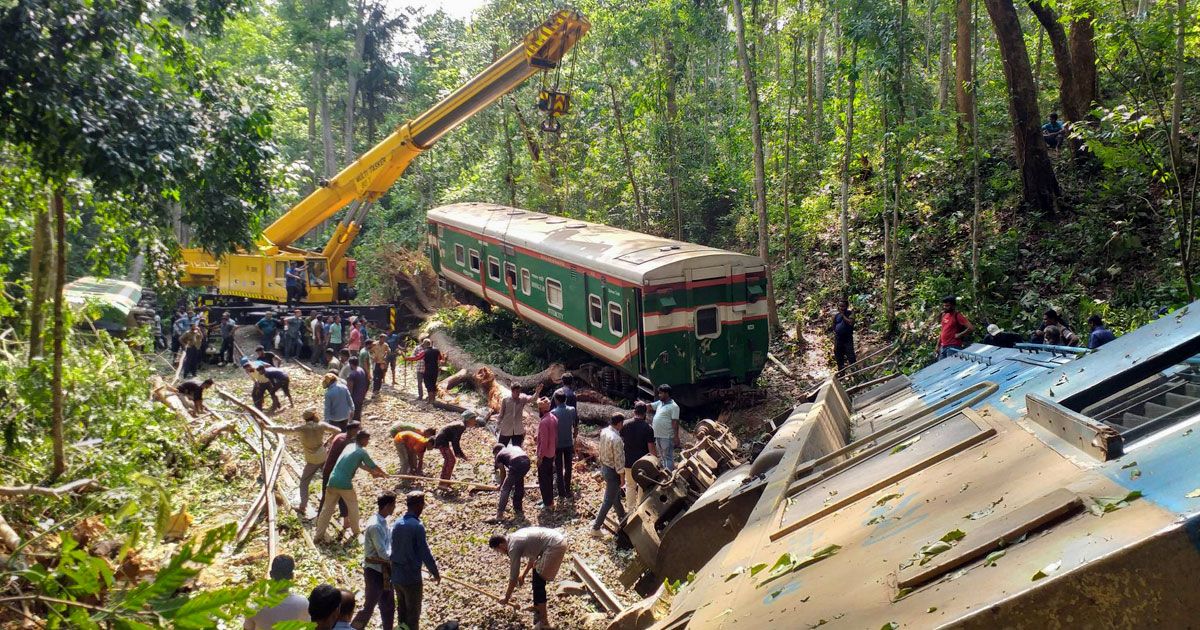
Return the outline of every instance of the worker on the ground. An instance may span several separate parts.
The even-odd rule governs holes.
[[[1093,314],[1086,320],[1091,329],[1088,342],[1088,348],[1094,350],[1112,341],[1116,338],[1113,332],[1104,326],[1102,319],[1098,314]]]
[[[423,432],[409,431],[402,431],[396,434],[393,440],[400,464],[398,474],[424,475],[423,464],[424,454],[436,432],[433,428],[427,428]]]
[[[497,534],[489,538],[489,547],[508,558],[510,563],[510,574],[506,593],[500,601],[502,605],[508,604],[517,585],[523,583],[526,576],[532,571],[532,585],[535,629],[551,628],[547,607],[547,583],[555,579],[568,549],[567,537],[560,530],[538,527],[526,527],[506,536]],[[523,558],[528,564],[522,573],[521,566]]]
[[[271,396],[273,401],[273,405],[270,411],[275,411],[279,409],[280,405],[277,392],[282,390],[288,400],[290,408],[294,404],[290,391],[290,376],[282,369],[275,367],[271,367],[260,364],[257,368],[258,372],[267,378],[266,390]]]
[[[243,624],[243,630],[271,630],[276,624],[291,621],[307,622],[311,619],[308,611],[309,603],[308,599],[301,595],[288,592],[283,600],[277,605],[261,609],[254,615],[246,619]],[[274,581],[284,581],[291,582],[294,578],[295,559],[288,555],[282,554],[277,556],[272,560],[269,572],[269,578]]]
[[[336,435],[329,439],[326,445],[327,454],[325,463],[322,469],[322,493],[318,508],[319,513],[325,503],[326,491],[334,466],[347,446],[353,443],[361,426],[358,422],[349,421],[342,433]],[[343,518],[348,514],[344,501],[338,501],[340,514]]]
[[[553,393],[563,392],[568,406],[577,407],[577,398],[575,390],[576,380],[572,373],[568,372],[564,372],[561,377],[561,386]]]
[[[221,337],[221,342],[219,362],[220,367],[234,362],[234,334],[237,324],[228,311],[222,313],[219,329]]]
[[[611,416],[609,426],[601,430],[598,448],[598,460],[602,477],[605,483],[605,491],[601,506],[593,523],[591,535],[598,538],[602,536],[602,527],[610,509],[616,509],[618,524],[625,519],[626,512],[621,502],[621,472],[624,467],[624,450],[620,432],[625,420],[624,414],[616,413]]]
[[[191,324],[190,314],[183,309],[178,309],[172,324],[172,329],[171,348],[174,360],[182,349],[182,344],[179,339],[190,330]]]
[[[940,318],[940,332],[936,355],[938,360],[946,359],[954,351],[962,350],[965,346],[964,337],[971,332],[974,328],[970,321],[956,308],[956,296],[947,296],[942,299],[942,312]]]
[[[462,436],[466,429],[479,425],[478,416],[474,411],[466,410],[461,413],[461,420],[447,424],[437,430],[432,440],[432,446],[438,449],[443,458],[443,462],[440,475],[439,489],[445,490],[450,488],[447,482],[451,479],[458,457],[468,462],[468,457],[462,449],[460,444]]]
[[[361,421],[362,410],[365,403],[369,386],[367,374],[360,366],[359,360],[357,356],[351,356],[348,360],[349,369],[345,378],[346,383],[354,403],[353,419],[356,421]]]
[[[336,376],[342,366],[333,349],[328,347],[324,349],[324,358],[323,358],[327,371],[332,373]]]
[[[245,374],[252,380],[253,384],[251,396],[254,405],[257,409],[262,410],[264,405],[264,401],[269,381],[266,376],[259,372],[257,368],[265,364],[257,361],[251,361],[244,357],[241,360],[241,365]]]
[[[310,361],[314,364],[323,365],[327,360],[327,356],[326,352],[328,343],[324,322],[327,318],[314,314],[309,323],[310,334],[312,342],[310,357]]]
[[[326,332],[329,345],[336,353],[340,353],[344,342],[343,328],[342,319],[340,314],[336,314],[332,318],[329,324],[326,328]]]
[[[346,347],[352,355],[356,355],[362,348],[365,340],[362,336],[361,330],[355,321],[352,317]]]
[[[425,395],[431,404],[436,398],[437,390],[437,378],[439,373],[440,365],[445,359],[439,349],[435,348],[429,338],[424,338],[421,343],[420,351],[411,357],[406,357],[405,361],[420,361],[418,368],[418,376],[419,380],[418,391],[420,397],[421,386],[425,391]]]
[[[339,379],[345,382],[352,370],[349,360],[351,355],[347,349],[343,348],[339,351],[338,356],[339,362],[341,366],[338,371],[338,375]]]
[[[364,601],[362,607],[350,625],[359,630],[365,629],[378,605],[383,630],[394,630],[395,599],[390,584],[391,565],[390,556],[390,527],[386,519],[395,512],[396,502],[396,495],[389,492],[381,495],[377,498],[377,512],[369,521],[364,534]]]
[[[625,423],[620,430],[624,451],[625,505],[626,513],[632,513],[640,504],[643,498],[643,491],[633,477],[632,468],[635,462],[648,454],[657,455],[653,428],[646,422],[648,406],[644,401],[637,401],[634,406],[633,418]]]
[[[358,353],[358,357],[360,366],[368,376],[368,386],[371,381],[372,362],[371,353],[375,343],[375,339],[365,339],[363,344]]]
[[[565,393],[560,390],[554,394],[555,405],[552,412],[558,420],[555,462],[555,471],[559,497],[563,499],[573,499],[572,483],[572,478],[575,443],[578,431],[578,416],[576,408],[567,403]]]
[[[175,388],[183,400],[190,402],[193,408],[193,415],[198,416],[206,411],[203,401],[203,396],[205,391],[215,385],[212,378],[206,379],[202,382],[195,379],[186,380],[178,384]]]
[[[489,523],[498,523],[503,520],[505,507],[511,493],[515,518],[519,521],[524,521],[523,502],[525,483],[525,478],[530,468],[530,462],[529,458],[523,449],[515,444],[504,446],[496,443],[493,447],[493,453],[495,457],[494,465],[504,473],[501,485],[496,517],[485,521]]]
[[[540,397],[537,403],[540,416],[536,438],[536,447],[538,482],[539,489],[542,500],[541,509],[546,511],[554,508],[554,493],[555,463],[557,451],[558,427],[558,420],[551,410],[551,403],[548,398]]]
[[[374,396],[378,396],[388,370],[390,349],[387,343],[387,335],[380,334],[374,344],[370,347],[369,352],[372,365],[372,387]]]
[[[193,323],[189,328],[180,338],[180,342],[184,350],[182,369],[182,377],[187,378],[195,375],[200,367],[202,356],[201,350],[205,340],[205,335],[200,329],[199,324]]]
[[[262,344],[266,350],[273,350],[275,347],[275,339],[277,332],[278,324],[271,313],[268,313],[255,324],[262,334],[263,339]]]
[[[340,456],[332,469],[325,492],[325,501],[319,514],[315,529],[314,540],[319,542],[324,540],[325,533],[333,512],[335,500],[344,500],[347,507],[346,525],[356,538],[360,532],[357,496],[353,486],[353,478],[360,468],[366,469],[371,475],[380,478],[387,477],[386,473],[372,460],[366,448],[369,444],[370,434],[366,431],[359,431],[355,438],[355,445],[346,449]]]
[[[543,386],[538,386],[533,395],[524,394],[522,384],[513,381],[510,385],[511,396],[502,399],[498,415],[497,430],[500,444],[504,445],[515,444],[519,446],[523,445],[525,434],[523,415],[526,405],[537,398]],[[495,412],[490,410],[485,418],[485,424]]]
[[[848,300],[842,299],[839,303],[838,311],[834,316],[831,328],[834,338],[834,355],[838,372],[842,372],[848,365],[852,365],[857,361],[854,346],[854,315],[849,306]]]
[[[320,584],[311,591],[308,597],[308,610],[309,620],[316,624],[316,630],[330,630],[338,622],[343,596],[342,590],[328,584]]]
[[[649,406],[653,412],[652,426],[658,453],[663,467],[668,471],[673,470],[675,450],[679,444],[680,440],[679,429],[680,409],[671,396],[671,387],[665,383],[657,387],[658,399]]]
[[[260,345],[255,348],[255,359],[270,366],[277,367],[280,365],[280,361],[279,356],[272,351],[267,350],[263,345]]]
[[[346,385],[339,381],[335,373],[329,372],[322,377],[322,385],[325,389],[324,400],[324,418],[325,422],[343,429],[353,416],[355,406],[351,395]]]
[[[285,328],[283,336],[284,342],[284,356],[290,358],[299,360],[304,344],[304,331],[305,327],[299,310],[297,310],[294,315],[285,319]]]
[[[311,483],[317,472],[323,469],[328,453],[325,445],[327,434],[337,434],[342,431],[339,427],[319,420],[314,409],[307,409],[302,413],[303,424],[288,426],[269,425],[265,428],[273,433],[297,435],[302,446],[305,464],[299,480],[299,490],[300,502],[297,511],[301,518],[306,518]]]
[[[391,377],[391,383],[393,387],[397,384],[395,378],[396,364],[399,357],[400,350],[399,346],[404,336],[397,330],[393,328],[390,334],[386,335],[386,342],[389,348],[388,361],[388,367]]]
[[[414,354],[404,357],[405,362],[415,362],[416,383],[418,396],[418,400],[425,398],[424,391],[425,378],[424,377],[425,365],[424,360],[424,352],[431,344],[427,338],[423,338],[416,348]]]
[[[415,491],[406,494],[406,513],[392,525],[390,542],[391,582],[394,589],[397,617],[401,624],[406,624],[410,630],[419,630],[423,589],[422,566],[428,570],[434,582],[440,582],[440,573],[427,541],[426,530],[420,520],[426,501],[424,493]]]
[[[993,323],[987,326],[987,330],[988,334],[981,340],[981,343],[1003,348],[1013,348],[1018,343],[1022,342],[1021,336],[1016,333],[1005,331],[997,324]]]

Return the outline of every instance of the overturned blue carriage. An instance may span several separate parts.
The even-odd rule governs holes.
[[[894,376],[852,396],[835,379],[824,383],[811,403],[798,406],[755,460],[726,471],[685,510],[655,522],[652,492],[625,528],[637,546],[640,565],[658,578],[681,581],[679,589],[666,587],[620,614],[613,628],[829,628],[932,627],[1042,628],[1065,627],[1195,627],[1200,621],[1200,416],[1200,302],[1127,334],[1094,352],[1037,346],[1002,349],[978,344],[909,376]]]

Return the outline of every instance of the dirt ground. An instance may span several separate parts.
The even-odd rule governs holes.
[[[459,493],[444,498],[430,494],[423,519],[433,553],[441,572],[502,596],[507,582],[507,560],[486,547],[490,534],[510,532],[526,524],[513,522],[510,503],[507,522],[497,526],[483,523],[496,512],[497,492]],[[567,533],[572,552],[580,555],[628,605],[640,597],[619,584],[617,577],[634,552],[617,550],[610,534],[599,540],[587,535],[603,494],[596,464],[577,462],[574,483],[578,495],[573,504],[558,505],[553,512],[538,512],[538,492],[526,492],[524,504],[528,524],[559,528]],[[305,594],[322,581],[358,591],[361,604],[363,544],[345,532],[341,543],[324,544],[315,550],[302,538],[300,527],[312,534],[314,520],[300,521],[292,510],[280,510],[280,550],[297,558],[296,592]],[[513,593],[518,610],[503,607],[481,595],[443,580],[441,585],[426,581],[422,627],[433,628],[445,621],[456,620],[465,628],[506,629],[532,627],[531,592],[528,581]],[[227,438],[224,446],[241,454],[234,474],[198,474],[186,497],[198,529],[241,518],[261,484],[260,463],[238,439]],[[416,401],[414,373],[397,370],[395,386],[389,382],[364,408],[364,426],[373,436],[368,448],[374,460],[391,474],[399,463],[387,429],[399,419],[437,427],[457,419],[457,415]],[[266,573],[265,526],[261,523],[249,542],[205,571],[199,585],[240,583]],[[551,583],[550,611],[553,622],[560,628],[605,627],[606,618],[589,595],[557,596]],[[462,446],[469,459],[459,461],[453,478],[492,484],[491,449],[496,437],[486,429],[471,429],[464,436]],[[318,376],[290,362],[285,368],[291,374],[294,405],[271,415],[276,424],[298,423],[304,408],[321,409],[323,393]],[[373,511],[375,496],[389,490],[399,495],[423,485],[390,479],[376,479],[361,470],[355,479],[364,522]],[[208,366],[200,376],[214,378],[220,387],[249,400],[250,381],[236,368]],[[431,450],[425,457],[425,472],[435,477],[442,464],[440,453]],[[467,407],[478,407],[482,400],[469,392],[449,395],[450,400]],[[531,414],[526,415],[527,444],[535,433],[536,424]],[[557,580],[575,579],[565,565]],[[526,486],[536,485],[536,466],[527,478]],[[299,443],[290,439],[293,455],[300,456]],[[377,611],[369,627],[381,628]],[[596,428],[583,427],[581,433],[595,435]],[[313,495],[319,492],[319,483],[313,483]],[[315,514],[315,495],[309,510]]]

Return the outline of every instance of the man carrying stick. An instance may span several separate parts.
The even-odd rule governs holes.
[[[555,579],[568,549],[567,539],[563,533],[557,530],[539,527],[526,527],[506,536],[498,534],[489,539],[489,547],[499,553],[508,557],[510,564],[509,583],[504,597],[500,600],[500,604],[508,604],[517,585],[522,584],[529,573],[533,572],[532,585],[535,629],[550,628],[547,604],[547,583]],[[521,559],[529,561],[525,571],[521,572]]]
[[[316,473],[322,470],[326,462],[327,451],[325,447],[326,433],[338,434],[342,431],[339,427],[319,420],[314,409],[307,409],[302,413],[303,424],[291,426],[267,425],[266,430],[280,434],[294,434],[298,436],[303,449],[305,465],[299,480],[300,503],[297,511],[301,518],[307,518],[307,508],[309,497],[309,487]]]

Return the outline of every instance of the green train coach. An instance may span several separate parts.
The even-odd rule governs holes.
[[[447,282],[495,306],[502,307],[620,370],[643,390],[654,384],[669,384],[690,394],[752,384],[764,367],[768,348],[768,335],[765,267],[761,258],[557,216],[492,204],[460,203],[429,210],[427,250],[435,271]]]

